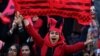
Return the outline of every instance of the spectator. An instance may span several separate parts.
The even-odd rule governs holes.
[[[21,48],[21,52],[20,56],[33,56],[33,53],[35,52],[33,52],[31,47],[29,45],[25,44],[24,45],[23,44]]]
[[[54,26],[50,27],[50,29],[45,38],[43,40],[42,38],[35,30],[29,22],[28,19],[25,19],[24,21],[26,29],[28,32],[33,38],[36,43],[41,49],[41,56],[47,56],[45,55],[50,56],[50,55],[53,56],[62,56],[70,54],[81,50],[85,48],[85,45],[90,44],[88,43],[92,42],[92,39],[86,40],[86,42],[80,42],[73,45],[66,45],[64,41],[64,38],[61,31],[61,26],[60,29],[55,28]]]
[[[13,44],[13,46],[12,44],[8,50],[7,56],[19,56],[19,46],[17,44]]]

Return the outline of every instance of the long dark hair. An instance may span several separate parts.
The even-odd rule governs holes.
[[[11,45],[8,49],[7,56],[11,46],[15,46],[17,51],[17,56],[19,56],[19,49],[20,49],[18,44],[15,44]]]
[[[22,50],[23,45],[24,46],[28,46],[30,51],[30,56],[34,56],[34,54],[32,46],[28,45],[30,44],[24,43],[21,47]],[[21,50],[19,51],[21,52]],[[23,53],[21,53],[21,54],[22,54]]]

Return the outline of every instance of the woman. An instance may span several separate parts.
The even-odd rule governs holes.
[[[44,39],[42,39],[42,38],[38,33],[37,31],[36,33],[36,31],[33,27],[28,20],[29,19],[24,19],[24,23],[27,31],[33,38],[36,44],[41,48],[41,52],[40,55],[43,56],[68,56],[66,55],[71,54],[81,50],[85,48],[85,45],[90,44],[88,43],[92,42],[92,39],[90,39],[84,42],[80,42],[73,45],[68,45],[64,42],[64,38],[61,31],[62,30],[62,26],[61,25],[60,29],[55,27],[55,25],[50,27],[49,31]]]
[[[13,44],[13,46],[12,44],[8,50],[7,56],[19,56],[19,46],[17,44]]]
[[[33,56],[33,52],[30,46],[26,44],[22,45],[21,49],[20,56]]]

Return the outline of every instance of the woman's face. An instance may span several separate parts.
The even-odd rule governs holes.
[[[58,42],[59,38],[59,33],[55,31],[50,31],[50,40],[52,44],[54,44]]]
[[[25,45],[26,46],[22,46],[21,53],[22,51],[22,56],[30,56],[30,51],[29,46]]]
[[[17,50],[15,46],[14,45],[10,47],[8,52],[8,56],[17,56]]]

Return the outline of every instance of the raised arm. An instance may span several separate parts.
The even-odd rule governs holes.
[[[71,45],[63,45],[63,49],[65,53],[69,53],[68,54],[77,52],[84,49],[86,45],[92,42],[94,40],[90,39],[84,42],[79,42],[75,44]]]
[[[42,38],[34,28],[30,23],[28,20],[29,19],[24,19],[23,22],[24,20],[25,27],[28,33],[30,34],[37,45],[42,46],[44,42],[44,40]]]

